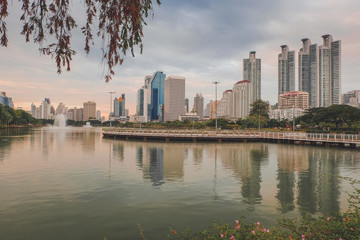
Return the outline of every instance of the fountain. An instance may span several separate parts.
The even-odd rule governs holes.
[[[91,122],[86,122],[86,125],[82,126],[86,128],[91,128],[92,127],[90,123]]]
[[[57,127],[63,128],[61,127],[66,127],[66,118],[64,114],[59,114],[55,116],[54,125],[52,126]]]

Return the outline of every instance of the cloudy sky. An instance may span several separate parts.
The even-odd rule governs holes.
[[[126,93],[126,106],[131,114],[135,114],[137,89],[143,85],[144,77],[159,70],[168,75],[184,76],[186,80],[186,95],[192,104],[196,93],[201,92],[205,98],[205,103],[215,98],[214,81],[220,81],[218,93],[232,88],[233,84],[242,79],[242,60],[248,57],[249,51],[256,51],[257,58],[262,58],[262,99],[275,105],[277,97],[277,56],[280,51],[280,45],[287,44],[291,50],[298,52],[302,45],[301,39],[305,37],[322,46],[322,34],[331,34],[334,40],[342,40],[342,92],[360,88],[360,0],[195,0],[162,0],[162,6],[154,6],[154,16],[147,19],[148,24],[144,30],[144,50],[142,55],[137,50],[135,58],[128,56],[122,66],[115,67],[116,75],[110,83],[104,83],[103,68],[100,57],[100,44],[93,46],[91,54],[87,56],[83,50],[84,40],[78,30],[73,33],[72,46],[78,52],[72,62],[72,70],[58,75],[55,63],[49,56],[39,56],[36,44],[26,43],[23,36],[19,34],[21,30],[19,3],[10,1],[9,11],[10,15],[7,19],[9,34],[9,47],[0,47],[0,90],[5,91],[13,99],[15,106],[29,111],[31,103],[39,105],[45,97],[50,98],[55,109],[60,101],[70,108],[76,106],[81,108],[84,101],[95,101],[103,116],[109,114],[110,100],[109,91],[116,91],[116,96]],[[84,21],[82,5],[77,6],[74,0],[73,12],[80,27]],[[296,70],[296,87],[297,85],[297,68]]]

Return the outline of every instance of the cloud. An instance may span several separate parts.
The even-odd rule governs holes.
[[[18,29],[10,33],[10,48],[0,48],[0,89],[8,92],[9,96],[13,97],[16,106],[34,101],[39,103],[46,97],[50,97],[54,103],[63,102],[70,106],[81,106],[84,101],[94,100],[104,113],[108,113],[109,98],[108,91],[126,94],[126,106],[131,113],[135,112],[137,89],[143,85],[144,77],[160,70],[168,75],[178,75],[186,77],[186,93],[191,105],[196,92],[202,92],[206,103],[215,96],[213,81],[220,81],[218,88],[218,98],[221,92],[232,88],[233,84],[242,79],[242,60],[248,57],[249,51],[255,50],[257,57],[262,59],[262,98],[273,104],[277,102],[277,93],[273,90],[277,83],[277,56],[280,51],[280,45],[286,44],[297,53],[302,46],[301,39],[305,37],[310,38],[312,42],[322,45],[321,35],[328,33],[333,35],[334,40],[342,39],[342,61],[343,91],[359,89],[358,80],[360,76],[358,69],[360,50],[360,14],[357,1],[309,0],[298,1],[280,0],[229,0],[225,1],[205,0],[166,0],[160,7],[154,6],[154,17],[148,17],[144,32],[144,50],[142,54],[135,50],[136,57],[126,56],[124,64],[115,68],[116,75],[109,84],[105,84],[103,78],[103,68],[101,64],[101,41],[96,40],[89,56],[83,52],[83,38],[80,30],[74,31],[72,43],[78,53],[74,58],[71,71],[57,76],[55,63],[47,56],[40,57],[35,44],[25,44],[23,38],[18,33],[22,25],[18,23],[19,11],[8,18],[8,29]],[[81,4],[73,3],[73,11],[82,26],[84,14]],[[13,2],[12,11],[19,7],[19,3]],[[28,94],[20,93],[28,90]]]

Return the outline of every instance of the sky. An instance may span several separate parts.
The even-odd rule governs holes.
[[[21,7],[17,1],[9,1],[9,15],[6,20],[9,33],[9,47],[0,47],[0,91],[5,91],[13,100],[15,107],[21,107],[25,110],[29,110],[32,103],[38,106],[46,98],[50,98],[55,109],[61,101],[70,108],[83,106],[83,102],[95,101],[103,116],[108,116],[110,107],[110,91],[116,91],[112,98],[119,97],[121,93],[126,93],[126,108],[135,115],[137,90],[143,85],[145,75],[151,75],[157,71],[162,71],[168,76],[183,76],[186,80],[186,95],[192,106],[195,93],[202,93],[205,99],[205,104],[215,99],[215,86],[211,83],[218,80],[218,100],[226,89],[231,89],[236,82],[243,80],[242,64],[244,58],[248,58],[250,51],[256,51],[256,57],[262,60],[261,98],[273,104],[277,102],[277,58],[283,44],[288,44],[290,51],[295,50],[297,67],[297,54],[302,46],[301,38],[309,38],[312,42],[322,46],[322,35],[331,33],[334,41],[342,40],[342,93],[360,88],[360,0],[195,0],[162,0],[161,6],[154,5],[154,15],[146,19],[143,41],[144,49],[142,54],[136,48],[134,58],[128,53],[123,64],[114,68],[116,74],[110,83],[104,82],[104,69],[101,59],[101,42],[96,40],[89,56],[83,51],[84,39],[79,29],[84,25],[85,15],[83,5],[72,2],[72,14],[80,27],[73,32],[72,46],[77,52],[71,63],[71,71],[58,75],[55,61],[48,56],[40,56],[37,43],[25,43],[24,37],[20,34],[22,27],[19,20]],[[296,90],[298,79],[296,66]]]

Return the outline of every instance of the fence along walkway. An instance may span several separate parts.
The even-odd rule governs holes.
[[[160,140],[164,140],[169,141],[173,140],[209,141],[216,141],[220,142],[225,141],[260,141],[281,142],[285,142],[301,144],[315,144],[328,146],[333,145],[347,146],[356,147],[360,146],[360,135],[354,134],[333,134],[311,133],[289,132],[258,132],[240,131],[234,130],[230,131],[226,130],[219,131],[187,130],[139,129],[117,128],[104,128],[102,131],[104,138],[123,138],[127,139]]]

